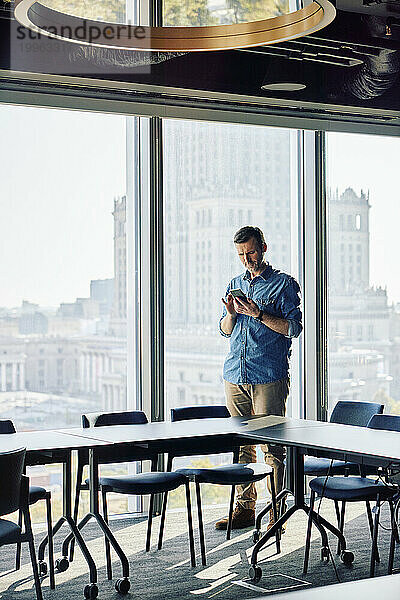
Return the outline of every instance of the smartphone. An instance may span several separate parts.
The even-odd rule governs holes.
[[[247,298],[243,291],[239,288],[235,289],[231,289],[229,293],[235,298],[241,298],[245,300],[247,300]]]

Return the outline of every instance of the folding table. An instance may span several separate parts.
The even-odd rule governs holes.
[[[98,492],[98,461],[95,448],[124,444],[145,448],[162,453],[174,449],[189,456],[203,453],[231,451],[241,445],[267,443],[288,446],[288,489],[281,494],[293,493],[294,505],[287,510],[268,532],[255,543],[251,559],[250,576],[256,582],[262,575],[257,563],[258,552],[292,514],[298,510],[309,511],[304,501],[304,479],[303,460],[304,454],[312,454],[367,464],[386,466],[400,464],[400,437],[398,433],[336,424],[272,416],[267,417],[233,417],[225,419],[203,419],[171,423],[167,422],[138,425],[108,426],[95,428],[3,434],[0,438],[0,452],[19,447],[27,447],[28,464],[44,464],[58,461],[63,463],[63,517],[55,524],[54,531],[58,530],[64,522],[68,523],[71,533],[63,544],[63,560],[67,560],[68,543],[74,535],[88,563],[90,574],[90,585],[85,587],[85,596],[92,599],[97,596],[97,570],[79,530],[93,517],[97,521],[121,560],[124,584],[119,591],[123,594],[129,590],[129,565],[126,557],[99,511]],[[90,488],[90,511],[76,527],[71,517],[71,451],[84,448],[89,450]],[[345,540],[339,530],[314,512],[313,519],[321,534],[323,547],[327,544],[326,528],[338,536],[345,549]]]
[[[159,422],[140,425],[120,425],[64,430],[65,434],[83,437],[89,447],[91,439],[112,445],[114,444],[136,446],[141,449],[147,448],[152,452],[167,452],[171,449],[187,456],[213,452],[229,452],[243,444],[272,442],[277,444],[290,445],[291,463],[294,467],[294,477],[290,479],[289,488],[284,493],[293,492],[295,497],[295,506],[290,508],[278,522],[288,519],[296,510],[301,509],[308,513],[308,508],[304,502],[303,463],[297,455],[297,444],[299,439],[304,440],[304,431],[318,429],[326,424],[320,422],[272,416],[268,417],[234,417],[222,419],[203,419],[175,422]],[[116,590],[125,594],[129,589],[129,564],[126,556],[99,511],[98,484],[99,479],[96,446],[89,449],[90,495],[90,511],[78,524],[79,531],[93,518],[97,521],[104,534],[109,540],[121,562],[123,579],[116,582]],[[315,524],[320,530],[324,546],[329,544],[324,526],[338,536],[344,549],[345,541],[343,534],[335,527],[315,513]],[[257,564],[257,553],[270,536],[268,532],[267,539],[264,535],[256,545],[253,553],[251,577],[254,581],[261,577],[261,571]],[[71,533],[63,544],[63,556],[67,555],[69,542],[73,538]]]

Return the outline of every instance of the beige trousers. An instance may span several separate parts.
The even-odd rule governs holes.
[[[228,409],[232,416],[269,415],[285,416],[286,408],[286,402],[289,392],[289,378],[266,384],[235,384],[225,381],[225,390]],[[276,495],[283,489],[285,448],[281,446],[274,446],[270,448],[265,444],[260,446],[264,454],[265,462],[273,467]],[[254,508],[257,497],[255,484],[237,485],[237,503],[246,508]],[[256,447],[249,445],[240,448],[239,463],[251,463],[256,462]]]

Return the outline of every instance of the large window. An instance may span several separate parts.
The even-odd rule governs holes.
[[[218,326],[223,306],[221,299],[230,280],[243,270],[233,243],[234,233],[244,225],[257,225],[264,231],[268,247],[266,258],[273,266],[298,277],[299,241],[296,235],[298,220],[298,176],[296,159],[297,131],[244,125],[165,120],[163,126],[164,148],[165,313],[166,419],[171,407],[201,404],[225,404],[222,366],[229,347],[229,340],[220,336]],[[287,414],[299,414],[300,398],[298,384],[299,363],[298,340],[293,340],[294,354],[292,358],[292,390]],[[206,464],[226,460],[226,456],[204,459]],[[221,498],[214,488],[208,500],[217,501]]]
[[[130,215],[132,199],[126,193],[126,117],[2,105],[0,109],[2,171],[0,217],[0,237],[3,257],[0,274],[0,418],[11,418],[19,431],[80,426],[83,412],[127,409],[127,244],[126,222]],[[57,504],[60,500],[61,472],[56,465],[31,470],[32,481],[52,489]],[[120,512],[126,505],[126,499],[116,501],[112,509]],[[131,165],[127,171],[132,178]]]
[[[397,157],[400,150],[400,140],[396,138],[330,133],[327,137],[328,179],[329,293],[329,402],[331,410],[337,400],[379,401],[385,405],[385,411],[400,414],[400,282],[398,275],[398,242]]]

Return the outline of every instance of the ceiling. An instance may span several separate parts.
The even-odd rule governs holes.
[[[45,38],[32,40],[31,51],[27,51],[29,40],[23,40],[25,51],[21,54],[10,45],[10,38],[17,25],[10,17],[9,4],[0,2],[0,36],[1,42],[0,69],[38,73],[73,74],[97,79],[217,92],[238,95],[244,99],[269,98],[272,104],[281,100],[295,109],[311,108],[315,111],[330,111],[374,114],[375,118],[389,121],[400,117],[400,0],[385,3],[380,0],[337,0],[337,16],[332,24],[314,35],[278,45],[231,51],[201,52],[176,56],[157,64],[132,66],[124,53],[117,54],[113,51],[101,56],[95,48],[89,57],[83,55],[82,49],[73,44],[58,42]],[[267,82],[280,82],[283,73],[283,79],[300,78],[306,87],[299,91],[265,91],[260,88],[265,78]],[[57,44],[57,52],[52,45]]]

